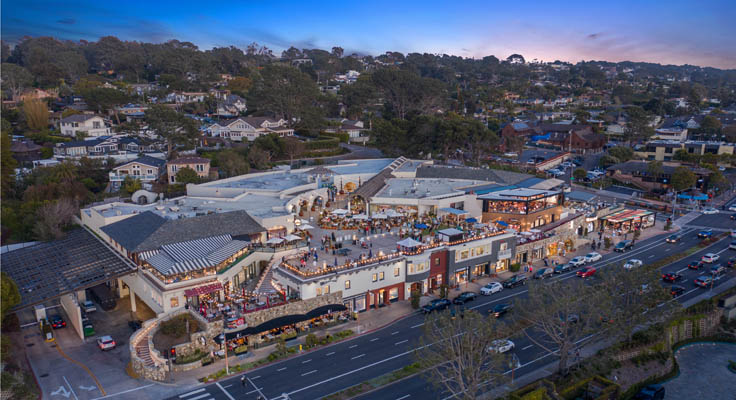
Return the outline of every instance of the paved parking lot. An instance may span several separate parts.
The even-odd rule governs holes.
[[[665,383],[666,399],[671,400],[712,399],[736,399],[736,375],[727,369],[728,360],[736,360],[736,345],[724,343],[696,343],[679,349],[676,355],[680,370],[679,376]]]

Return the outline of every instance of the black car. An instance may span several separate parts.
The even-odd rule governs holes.
[[[51,325],[53,329],[58,329],[66,327],[66,322],[59,316],[52,316],[50,320],[50,325]]]
[[[730,257],[726,264],[727,267],[732,268],[733,268],[736,263],[736,257]]]
[[[625,252],[625,251],[633,249],[634,246],[632,241],[630,240],[624,240],[618,243],[617,243],[615,247],[614,246],[614,251],[619,252]]]
[[[455,304],[464,304],[469,301],[475,300],[477,296],[477,294],[472,292],[463,292],[455,298],[452,302]]]
[[[654,384],[653,385],[649,385],[643,388],[635,395],[634,400],[660,400],[664,399],[665,393],[665,389],[662,385]]]
[[[567,263],[563,264],[559,264],[554,267],[554,273],[557,274],[561,274],[570,271],[575,268],[571,264]]]
[[[669,243],[678,243],[681,239],[680,235],[676,234],[672,234],[666,238],[666,242]]]
[[[670,292],[673,297],[677,297],[685,293],[685,288],[681,286],[677,285],[673,285]]]
[[[506,288],[513,288],[520,285],[525,285],[527,278],[528,277],[524,274],[519,274],[514,276],[503,282],[503,287]]]
[[[436,311],[447,309],[450,304],[451,304],[450,300],[446,299],[437,299],[431,301],[431,302],[422,307],[422,311],[426,314]]]
[[[498,304],[489,312],[493,315],[497,318],[498,318],[510,311],[512,309],[512,305],[510,304]]]
[[[679,281],[683,279],[683,276],[678,273],[675,272],[671,273],[666,273],[662,275],[662,280],[670,282],[674,282]]]
[[[141,328],[142,324],[143,323],[139,320],[134,320],[128,322],[129,327],[134,331],[135,331]]]
[[[691,269],[695,269],[695,270],[699,269],[704,266],[704,262],[699,260],[697,260],[690,262],[687,266],[687,268]]]

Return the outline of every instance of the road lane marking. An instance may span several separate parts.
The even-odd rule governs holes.
[[[378,340],[381,338],[376,337],[378,338],[371,339],[370,342],[373,342]]]
[[[310,371],[306,373],[301,374],[301,376],[304,376],[317,372],[317,370],[314,370]]]
[[[522,350],[526,350],[534,346],[535,345],[531,344],[527,346],[523,348],[522,349]]]
[[[68,386],[71,392],[71,394],[73,394],[75,399],[78,400],[79,400],[71,385],[69,383],[66,377],[64,376],[62,376],[64,380]],[[57,344],[58,346],[58,343]],[[103,393],[104,395],[104,392]]]
[[[407,340],[399,341],[401,342],[396,342],[395,345],[403,344],[404,343],[408,342],[408,338]]]
[[[204,393],[197,396],[189,398],[189,400],[199,400],[204,398],[212,396],[208,393]],[[224,388],[223,389],[224,391]]]
[[[232,384],[228,384],[230,385],[223,386],[223,388],[227,388],[233,386]]]
[[[410,397],[412,395],[408,394],[406,395],[398,398],[395,400],[403,400]]]
[[[353,360],[354,360],[362,357],[366,355],[364,354],[360,354],[362,355],[355,356],[350,359]]]
[[[415,328],[420,327],[424,325],[424,323],[422,323],[412,326],[411,327],[411,328]]]
[[[277,372],[279,372],[283,371],[287,369],[287,367],[282,367],[284,368],[277,369]]]
[[[399,331],[394,331],[396,332],[392,332],[391,335],[395,335],[399,333]]]
[[[99,400],[112,397],[131,392],[147,388],[154,385],[153,383],[148,385],[147,385],[130,389],[116,393],[96,398],[92,399],[93,400]]]
[[[263,393],[261,390],[262,388],[257,387],[252,381],[249,377],[245,377],[248,381],[250,383],[263,399],[267,399],[267,398]],[[227,396],[228,396],[230,400],[236,400],[227,392],[225,392]],[[217,383],[219,387],[219,382],[217,382]]]
[[[302,364],[304,364],[308,363],[312,361],[312,359],[307,359],[309,360],[302,361]]]
[[[335,354],[334,350],[333,352],[327,353],[326,356],[330,356],[334,354]]]
[[[690,268],[686,267],[681,269],[677,271],[675,272],[678,273],[678,274],[689,269]]]
[[[216,386],[220,388],[224,394],[228,397],[229,400],[235,400],[235,399],[229,392],[224,389],[220,383],[221,382],[215,382]],[[252,385],[258,389],[250,380],[249,378],[248,380]],[[262,396],[264,394],[260,393],[260,389],[259,392]]]
[[[262,376],[258,375],[260,376],[256,376],[249,379],[256,380],[254,379],[258,379]]]
[[[355,344],[350,346],[349,345],[349,349],[350,349],[354,348],[358,346],[359,345]]]
[[[195,394],[207,390],[204,388],[202,388],[197,390],[184,394],[177,396],[180,398],[184,398],[188,396],[193,395]]]

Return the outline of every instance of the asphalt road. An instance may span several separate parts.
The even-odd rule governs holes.
[[[413,362],[411,352],[416,348],[424,318],[421,314],[415,314],[389,326],[334,345],[322,348],[248,372],[244,375],[247,379],[242,386],[240,375],[169,398],[178,400],[243,399],[256,399],[260,394],[267,399],[281,398],[284,393],[291,399],[317,399],[364,381],[403,367]],[[618,267],[630,258],[639,258],[646,264],[692,247],[699,241],[696,228],[686,226],[683,230],[683,239],[675,244],[665,243],[663,235],[638,242],[633,250],[626,253],[614,253],[606,255],[602,260],[592,264],[598,268]],[[438,392],[421,377],[414,377],[386,387],[361,397],[365,399],[444,399],[448,394]],[[683,261],[662,268],[663,272],[680,272],[685,279],[679,284],[686,287],[688,291],[677,299],[684,302],[700,295],[705,289],[695,287],[692,282],[701,272],[687,269],[686,263],[709,252],[718,253],[724,261],[730,256],[728,246],[730,239],[725,239]],[[522,365],[514,373],[519,377],[555,360],[554,356],[532,343],[523,336],[511,338],[516,344],[515,353]],[[486,314],[495,304],[510,301],[525,294],[527,290],[524,286],[506,290],[487,297],[482,296],[467,306]],[[711,227],[722,231],[736,227],[736,223],[720,214]],[[549,278],[556,280],[578,279],[574,271]],[[736,275],[732,269],[726,275],[715,281],[715,287]]]

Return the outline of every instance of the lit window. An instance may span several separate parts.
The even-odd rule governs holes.
[[[384,280],[385,274],[384,276],[384,272],[380,272],[380,280]]]
[[[400,276],[400,269],[399,267],[395,267],[394,270],[394,276],[396,277]]]
[[[440,259],[441,258],[437,257],[435,259],[435,265],[439,265],[440,263]]]
[[[346,280],[345,283],[345,289],[350,289],[351,285],[350,280]]]
[[[409,264],[409,273],[412,274],[414,273],[414,266],[413,264]]]
[[[330,289],[329,285],[327,285],[323,287],[323,292],[325,295],[330,293]]]
[[[177,308],[179,305],[179,301],[178,297],[172,297],[170,300],[171,308]]]
[[[316,289],[316,296],[321,296],[322,294],[322,289],[323,288],[319,287],[317,288]]]
[[[374,273],[372,276],[372,281],[375,282],[378,280],[377,276],[378,275]]]

